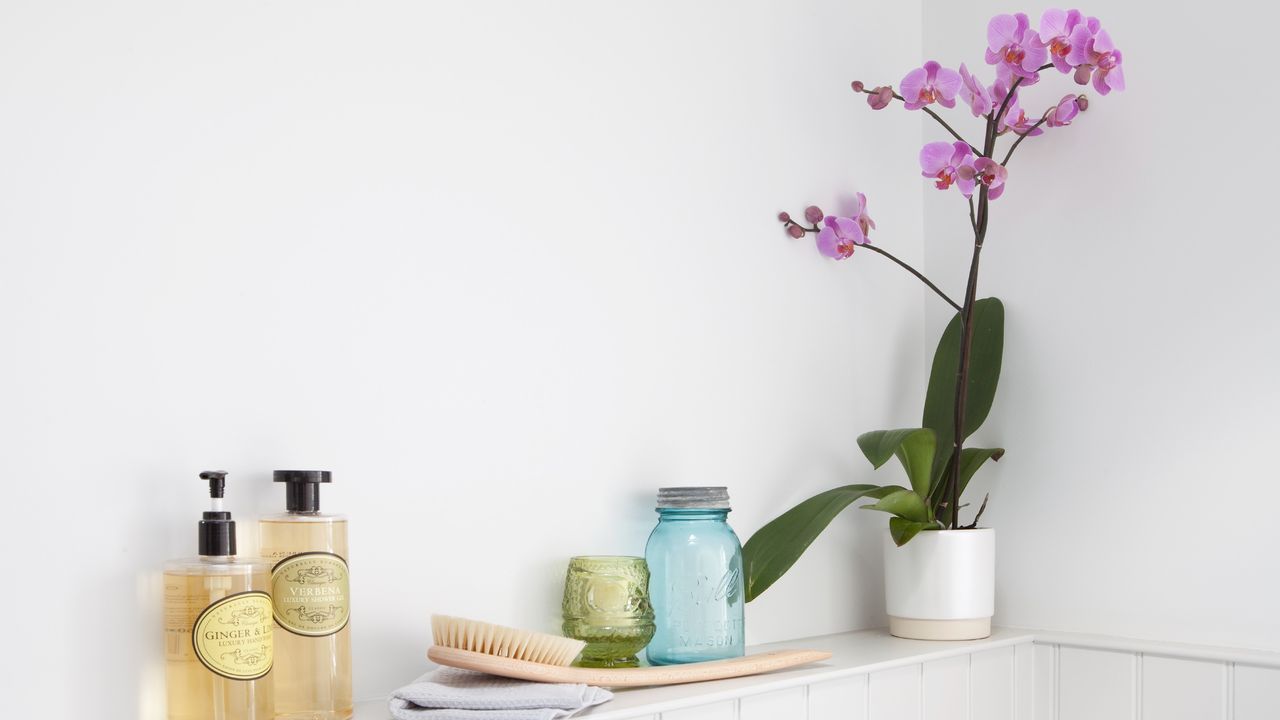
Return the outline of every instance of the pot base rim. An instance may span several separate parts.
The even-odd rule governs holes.
[[[920,640],[942,640],[947,641],[984,639],[991,635],[991,617],[966,619],[948,619],[944,620],[905,618],[889,615],[889,633],[895,637]]]

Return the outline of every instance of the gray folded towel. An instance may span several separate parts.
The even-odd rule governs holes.
[[[442,667],[426,674],[392,693],[389,703],[390,712],[395,720],[558,720],[569,717],[586,708],[606,702],[612,698],[612,693],[603,689],[580,684],[543,684],[509,679],[471,671]]]

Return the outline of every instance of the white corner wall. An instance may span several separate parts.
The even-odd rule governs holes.
[[[1267,45],[1236,41],[1224,31],[1229,18],[1252,28],[1273,25],[1280,15],[1276,8],[1230,0],[1212,5],[1095,0],[1080,8],[1102,19],[1124,53],[1128,91],[1094,100],[1073,126],[1025,141],[1009,165],[1009,190],[995,205],[983,260],[982,294],[1002,297],[1008,312],[1004,373],[993,415],[975,439],[1009,448],[1006,457],[974,489],[993,493],[986,520],[1000,530],[997,620],[1010,625],[1280,650],[1272,509],[1280,505],[1280,485],[1274,481],[1275,409],[1280,387],[1274,367],[1280,341],[1274,274],[1280,255],[1275,239],[1272,178],[1280,141],[1262,128],[1278,107],[1274,96],[1256,93],[1256,69],[1271,64]],[[925,54],[951,66],[963,61],[992,77],[982,59],[987,18],[1019,7],[989,0],[959,3],[925,0]],[[929,272],[959,294],[971,242],[960,197],[926,188],[926,253]],[[1023,103],[1038,112],[1079,86],[1051,71]],[[1237,74],[1188,60],[1189,43],[1197,57],[1230,57]],[[934,343],[945,315],[932,302],[929,344]],[[1042,6],[1024,6],[1038,20]]]
[[[573,553],[642,553],[658,485],[728,484],[735,500],[734,524],[744,537],[779,510],[821,489],[867,477],[852,440],[864,430],[914,421],[925,364],[922,295],[911,281],[869,254],[838,265],[785,238],[773,214],[814,201],[834,210],[857,189],[868,192],[882,243],[914,262],[922,259],[920,181],[904,168],[920,136],[919,123],[867,112],[847,81],[894,76],[919,61],[919,5],[779,2],[132,2],[9,2],[0,6],[0,454],[6,515],[0,534],[11,564],[0,607],[9,624],[0,675],[21,681],[5,702],[13,716],[70,717],[89,702],[102,717],[155,719],[163,714],[158,569],[165,558],[193,553],[202,469],[225,468],[243,543],[253,548],[253,517],[281,507],[271,469],[301,466],[334,470],[324,506],[351,514],[357,697],[376,697],[417,674],[423,663],[429,612],[444,611],[549,630],[555,628],[564,562]],[[880,517],[850,512],[747,617],[752,642],[878,625]]]

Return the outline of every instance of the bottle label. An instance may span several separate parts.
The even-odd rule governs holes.
[[[349,590],[348,567],[342,556],[325,552],[306,552],[285,558],[274,567],[272,577],[272,592],[274,616],[277,623],[288,631],[302,636],[317,637],[332,635],[346,627],[349,617]]]
[[[192,631],[192,637],[195,654],[204,666],[220,676],[234,680],[253,680],[265,676],[273,666],[273,651],[271,613],[271,600],[267,593],[259,591],[248,591],[230,595],[207,606],[196,619]]]

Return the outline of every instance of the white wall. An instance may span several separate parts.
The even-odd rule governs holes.
[[[1266,27],[1280,16],[1275,8],[1232,0],[1212,5],[1096,0],[1081,8],[1101,18],[1124,53],[1128,91],[1098,98],[1073,126],[1025,141],[1009,165],[1009,191],[995,203],[983,260],[982,293],[1001,297],[1009,310],[1004,372],[993,415],[976,439],[1005,446],[1010,452],[976,489],[993,491],[988,521],[1000,530],[997,620],[1006,624],[1280,650],[1272,512],[1280,503],[1274,463],[1275,406],[1280,390],[1274,367],[1280,344],[1274,276],[1280,253],[1275,239],[1272,182],[1280,141],[1263,128],[1278,108],[1274,95],[1257,92],[1257,69],[1270,64],[1269,47],[1232,39],[1223,29],[1231,17],[1250,27]],[[925,0],[925,53],[945,63],[982,66],[986,19],[1014,7],[992,0],[959,3]],[[926,198],[926,252],[929,271],[959,294],[970,245],[961,199],[929,189]],[[1025,95],[1033,108],[1047,107],[1077,85],[1054,72]],[[1187,56],[1188,42],[1197,58],[1226,57],[1241,71],[1227,74]],[[933,304],[932,344],[945,314]]]
[[[0,457],[7,515],[0,532],[11,563],[1,606],[8,625],[0,674],[21,683],[6,712],[66,718],[90,705],[100,716],[156,718],[162,711],[158,568],[166,557],[193,554],[203,469],[225,468],[243,539],[251,546],[252,517],[281,507],[272,468],[331,468],[324,506],[352,514],[357,697],[374,697],[413,677],[422,665],[432,610],[554,630],[564,562],[573,553],[642,553],[658,485],[729,484],[738,510],[731,518],[744,537],[777,511],[821,489],[867,477],[852,440],[858,432],[914,420],[925,364],[922,293],[875,256],[835,265],[782,234],[773,213],[868,191],[881,242],[916,262],[922,258],[920,181],[908,169],[921,127],[869,112],[846,87],[852,77],[894,77],[919,59],[919,6],[835,2],[477,3],[343,2],[9,2],[0,6]],[[849,512],[787,579],[749,609],[750,642],[880,624],[878,537],[884,518]]]

